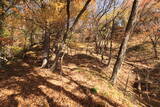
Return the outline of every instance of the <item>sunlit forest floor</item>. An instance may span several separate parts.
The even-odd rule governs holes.
[[[107,72],[102,72],[101,70],[104,65],[98,59],[98,58],[83,54],[79,54],[71,56],[67,55],[64,59],[63,73],[54,73],[46,69],[42,69],[38,67],[39,65],[38,60],[33,57],[33,52],[24,59],[18,59],[7,66],[6,69],[0,72],[0,80],[1,82],[0,87],[1,95],[0,93],[1,101],[0,106],[6,107],[13,106],[17,107],[18,106],[22,107],[29,106],[33,107],[33,106],[37,107],[42,106],[42,107],[47,106],[53,107],[70,106],[74,107],[77,106],[103,107],[104,106],[121,106],[132,102],[127,101],[125,97],[122,92],[118,92],[118,90],[113,88],[107,81],[108,77]],[[34,53],[36,55],[39,53]]]
[[[122,71],[119,76],[116,86],[112,86],[109,81],[109,77],[111,76],[112,70],[115,61],[114,57],[110,65],[111,66],[106,67],[106,65],[100,61],[99,57],[95,55],[91,56],[82,52],[78,52],[72,55],[66,54],[64,58],[63,69],[63,73],[52,72],[48,69],[44,69],[40,68],[41,62],[41,47],[37,46],[27,52],[27,54],[24,59],[16,57],[14,61],[9,62],[3,70],[0,70],[0,107],[113,107],[128,107],[143,106],[147,106],[149,103],[156,107],[160,104],[160,93],[158,87],[160,86],[160,82],[157,82],[160,76],[160,68],[158,60],[149,57],[150,53],[145,51],[146,46],[136,44],[136,49],[135,47],[133,38],[127,52],[127,56],[126,61],[123,65]],[[142,95],[142,100],[139,99],[139,95],[135,90],[133,86],[136,76],[134,71],[144,71],[144,72],[148,70],[152,71],[150,75],[150,80],[152,84],[148,93],[145,91]],[[137,48],[137,46],[143,47],[145,48]],[[138,57],[143,55],[142,59]],[[126,84],[127,79],[130,81]],[[145,58],[149,58],[148,60],[144,60]],[[147,95],[148,97],[144,97]]]

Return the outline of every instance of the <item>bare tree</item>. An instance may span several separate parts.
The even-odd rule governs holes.
[[[152,14],[147,14],[150,15],[151,18],[149,22],[145,22],[146,24],[145,23],[146,32],[150,33],[149,34],[149,37],[151,41],[153,49],[154,57],[158,59],[158,52],[157,48],[158,46],[158,42],[160,38],[160,32],[159,34],[160,30],[159,32],[160,28],[160,21],[158,13],[159,15],[159,13],[154,11],[152,12],[150,13]],[[147,17],[149,16],[145,16]]]
[[[138,21],[139,26],[137,26],[137,29],[141,29],[139,30],[142,31],[146,33],[149,37],[150,38],[153,49],[154,57],[157,58],[158,58],[158,52],[157,48],[158,46],[158,42],[160,38],[159,34],[160,35],[159,31],[160,33],[159,29],[160,31],[160,23],[159,14],[159,10],[158,12],[159,8],[155,5],[159,2],[156,2],[152,4],[151,5],[147,4],[145,6],[142,13],[141,14],[139,23]]]
[[[113,42],[112,38],[115,33],[115,23],[118,17],[119,18],[125,11],[127,7],[128,9],[128,6],[124,8],[125,3],[126,5],[126,0],[125,2],[124,0],[122,4],[119,4],[117,0],[108,0],[110,1],[102,0],[107,4],[105,4],[101,6],[100,7],[99,12],[97,14],[95,19],[94,20],[96,32],[95,39],[95,49],[96,53],[101,55],[101,57],[102,61],[107,62],[107,66],[109,65],[112,58],[112,46]],[[106,21],[107,22],[101,21],[100,21],[104,15],[111,14],[110,11],[112,11],[112,16],[111,18],[107,18]],[[108,53],[109,53],[107,60],[103,57]],[[109,52],[107,52],[108,50]],[[107,61],[108,58],[108,62]]]

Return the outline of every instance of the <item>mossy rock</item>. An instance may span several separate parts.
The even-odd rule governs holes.
[[[97,92],[98,94],[98,89],[96,88],[91,88],[90,90],[91,92],[96,94]]]

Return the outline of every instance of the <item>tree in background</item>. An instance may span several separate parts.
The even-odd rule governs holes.
[[[148,37],[150,38],[153,49],[154,57],[158,59],[158,49],[157,51],[158,46],[158,42],[160,38],[160,32],[159,34],[160,30],[159,32],[160,26],[160,18],[159,20],[160,14],[160,9],[159,11],[160,3],[158,2],[153,3],[151,6],[148,6],[149,4],[145,6],[146,7],[142,10],[144,10],[141,15],[140,20],[138,23],[139,26],[137,26],[140,31],[142,31],[146,36],[150,36]],[[148,17],[149,16],[151,17]]]

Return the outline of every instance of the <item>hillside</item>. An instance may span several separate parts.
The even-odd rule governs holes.
[[[160,23],[160,0],[0,0],[0,107],[160,107]]]
[[[137,70],[141,71],[152,70],[150,77],[152,82],[156,79],[152,77],[157,76],[157,80],[160,75],[155,73],[159,71],[159,68],[152,68],[156,65],[149,59],[146,63],[143,63],[143,59],[141,62],[132,62],[136,59],[142,59],[135,55],[134,49],[135,45],[131,42],[135,39],[133,36],[130,43],[134,46],[130,46],[129,50],[133,51],[132,54],[128,53],[128,58],[131,60],[126,61],[123,65],[122,71],[118,79],[118,85],[114,86],[109,82],[109,77],[111,76],[112,70],[114,63],[114,59],[108,67],[100,61],[99,57],[89,55],[82,51],[77,51],[75,55],[74,50],[72,55],[65,55],[64,60],[63,73],[53,72],[48,69],[43,69],[39,67],[41,65],[40,60],[41,50],[41,46],[34,46],[30,51],[26,52],[27,54],[23,60],[18,57],[13,61],[8,63],[4,70],[1,70],[0,75],[0,92],[1,92],[0,96],[1,100],[0,106],[5,107],[11,106],[18,107],[23,107],[27,106],[36,107],[61,107],[66,106],[73,107],[77,106],[88,107],[106,107],[110,106],[117,107],[126,107],[145,106],[144,104],[147,104],[147,99],[142,100],[138,99],[139,94],[134,92],[138,90],[133,87],[135,82],[136,74]],[[151,86],[150,92],[148,94],[151,102],[152,102],[156,105],[153,107],[158,107],[159,103],[158,98],[160,96],[154,96],[155,94],[153,87],[155,86]],[[147,51],[140,48],[139,52],[140,51],[146,52]],[[136,45],[139,41],[141,44],[141,40],[136,41]],[[145,92],[142,96],[146,96]],[[141,55],[138,53],[139,57]],[[138,37],[142,37],[141,35]]]
[[[132,103],[132,100],[135,100],[133,92],[129,93],[130,88],[127,89],[127,93],[130,97],[124,95],[125,91],[123,90],[124,88],[125,81],[120,81],[123,82],[118,88],[114,87],[110,84],[108,80],[111,73],[111,70],[108,68],[105,68],[105,65],[100,62],[98,58],[83,54],[78,54],[71,56],[66,56],[64,59],[63,73],[52,72],[48,69],[42,69],[38,66],[37,59],[36,60],[32,57],[33,53],[27,56],[25,60],[20,59],[16,59],[15,62],[11,62],[7,65],[5,69],[0,71],[0,82],[1,80],[0,89],[0,96],[1,100],[0,106],[7,107],[9,106],[20,107],[30,106],[35,107],[60,107],[67,106],[71,107],[80,106],[94,107],[115,106],[119,106],[124,107],[133,106],[137,103]],[[37,57],[39,52],[34,52]],[[124,72],[129,70],[126,68],[124,68]],[[127,75],[123,75],[122,78],[126,78]],[[101,69],[106,69],[105,72]]]

